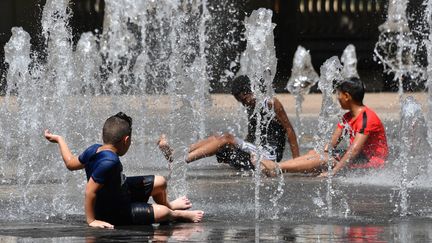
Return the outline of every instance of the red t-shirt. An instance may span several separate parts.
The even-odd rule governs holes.
[[[339,122],[338,127],[342,129],[346,127],[350,137],[350,143],[351,145],[357,133],[368,135],[368,138],[363,147],[362,152],[364,156],[368,159],[368,162],[364,164],[350,164],[350,168],[368,168],[375,167],[375,168],[383,166],[388,156],[388,149],[386,136],[384,127],[381,121],[374,111],[365,106],[361,113],[356,117],[352,117],[352,114],[349,112],[345,113],[342,118],[342,124]]]

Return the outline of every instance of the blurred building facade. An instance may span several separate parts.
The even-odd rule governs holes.
[[[290,76],[293,56],[298,44],[310,50],[314,67],[319,72],[320,65],[327,59],[335,55],[340,57],[345,47],[349,44],[355,45],[358,59],[358,71],[361,77],[366,83],[369,91],[389,91],[395,88],[384,81],[390,79],[382,74],[382,66],[373,60],[373,50],[379,34],[377,27],[385,21],[387,1],[382,0],[243,0],[234,2],[239,11],[237,17],[240,21],[253,10],[262,7],[272,9],[274,13],[273,22],[277,24],[274,32],[278,66],[274,84],[277,92],[286,92],[285,87]],[[1,0],[0,5],[0,69],[3,87],[6,67],[4,63],[4,45],[9,39],[11,34],[10,29],[14,26],[21,26],[31,34],[33,49],[44,50],[44,40],[40,35],[41,31],[40,22],[42,9],[46,0]],[[73,14],[70,22],[72,27],[74,44],[78,41],[81,33],[88,31],[101,32],[102,28],[104,12],[104,0],[71,0],[70,8]],[[229,63],[223,56],[208,61],[216,71],[212,71],[211,80],[212,92],[229,92],[229,87],[223,82],[219,82],[224,70],[229,68]],[[409,9],[416,9],[421,0],[410,1]],[[243,42],[236,51],[240,53],[246,46]],[[415,11],[411,11],[410,15],[419,13]],[[219,1],[209,1],[210,5]],[[412,25],[419,24],[413,21]],[[216,38],[214,42],[221,41]]]

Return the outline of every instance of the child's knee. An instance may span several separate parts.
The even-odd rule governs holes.
[[[154,187],[154,188],[158,188],[165,189],[167,188],[167,179],[166,181],[165,177],[161,176],[155,176]]]
[[[167,207],[163,205],[153,204],[152,207],[153,205],[154,218],[155,222],[161,222],[168,221],[172,216],[172,210],[171,210]]]
[[[232,134],[228,133],[224,133],[221,137],[220,135],[220,138],[223,142],[225,144],[234,145],[235,143],[235,138]]]

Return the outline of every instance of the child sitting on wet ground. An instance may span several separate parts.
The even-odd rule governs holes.
[[[256,99],[252,93],[250,81],[247,76],[239,76],[232,81],[232,93],[236,100],[247,108],[248,116],[248,133],[245,140],[239,138],[229,133],[211,136],[196,143],[191,145],[185,159],[187,163],[215,155],[219,163],[227,163],[236,168],[247,169],[253,169],[254,167],[251,161],[251,154],[257,154],[258,152],[266,159],[279,162],[282,158],[287,136],[291,151],[292,158],[299,157],[299,150],[295,132],[280,101],[275,97],[264,101],[263,107],[259,112],[262,117],[269,115],[265,108],[266,107],[270,110],[274,110],[275,116],[266,124],[262,126],[257,125],[257,114],[254,113],[256,104]],[[162,135],[158,143],[159,147],[168,161],[173,161],[172,154],[173,150],[169,146],[166,137]],[[256,139],[255,135],[257,127],[262,130],[260,140],[264,151],[259,151],[254,143]]]
[[[194,222],[200,222],[203,217],[204,211],[187,211],[192,205],[188,198],[181,197],[171,202],[168,201],[166,188],[167,184],[164,177],[152,175],[144,176],[127,177],[122,173],[123,167],[119,157],[125,155],[131,145],[132,119],[121,112],[106,119],[102,132],[103,144],[95,144],[89,147],[78,157],[74,156],[71,152],[63,137],[53,134],[46,130],[44,135],[46,139],[58,145],[66,167],[70,170],[85,169],[87,179],[84,208],[88,226],[102,228],[112,228],[116,225],[141,224],[149,224],[172,220],[180,220]],[[156,204],[151,204],[147,202],[151,195]]]
[[[349,168],[378,168],[383,167],[388,156],[388,149],[386,136],[383,124],[375,112],[363,104],[364,93],[365,93],[364,85],[360,79],[356,78],[352,78],[336,83],[336,92],[338,100],[342,108],[349,111],[343,115],[342,120],[337,126],[332,136],[330,144],[326,146],[325,150],[320,153],[314,150],[309,151],[306,155],[277,164],[269,160],[262,160],[262,164],[264,168],[264,172],[270,175],[275,175],[279,169],[283,172],[301,172],[306,173],[310,172],[317,173],[321,176],[328,176],[328,163],[331,163],[332,173],[335,174],[342,170],[347,164]],[[335,153],[337,147],[345,135],[349,135],[350,144],[344,153]],[[329,154],[333,157],[330,161]]]

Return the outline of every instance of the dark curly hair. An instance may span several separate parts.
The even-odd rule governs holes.
[[[252,93],[251,89],[251,85],[250,80],[246,75],[242,75],[237,77],[232,81],[231,90],[231,92],[234,97],[239,97],[237,96],[243,93],[247,94]]]
[[[350,94],[350,95],[354,101],[360,103],[362,105],[365,92],[365,88],[363,82],[358,78],[350,78],[337,82],[335,85],[335,89]]]
[[[128,116],[124,113],[120,112],[108,118],[105,122],[103,127],[102,138],[104,143],[107,144],[115,144],[121,141],[122,138],[126,136],[130,136],[132,131],[132,118]]]

